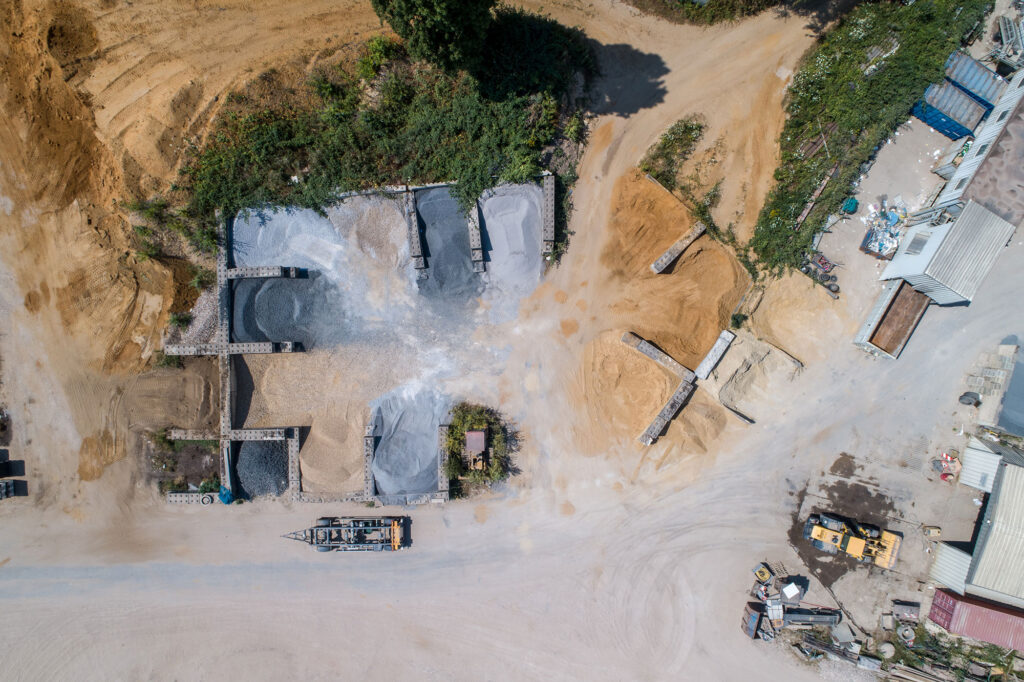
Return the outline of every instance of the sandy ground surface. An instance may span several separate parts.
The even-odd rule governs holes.
[[[656,445],[643,450],[634,442],[636,425],[664,386],[660,371],[637,365],[610,340],[635,329],[691,365],[708,349],[747,286],[745,275],[719,246],[702,237],[666,276],[647,276],[646,264],[688,227],[688,217],[631,171],[662,129],[689,112],[704,114],[728,174],[720,209],[746,235],[771,180],[787,79],[813,37],[800,17],[764,16],[711,29],[667,25],[617,4],[562,2],[544,7],[562,22],[581,25],[596,42],[602,66],[598,110],[575,192],[572,249],[504,330],[509,349],[501,374],[487,384],[453,382],[453,389],[470,399],[499,404],[523,426],[522,475],[489,499],[414,510],[410,551],[382,556],[321,556],[277,537],[325,513],[360,512],[362,508],[294,506],[276,501],[216,508],[167,508],[141,480],[119,437],[145,421],[121,407],[145,379],[132,376],[158,340],[174,288],[166,267],[135,261],[112,203],[130,189],[159,187],[170,178],[184,136],[200,132],[226,90],[269,66],[311,56],[380,26],[368,5],[349,2],[223,2],[54,5],[35,1],[0,10],[0,29],[23,37],[0,45],[1,105],[12,126],[0,126],[1,219],[4,394],[14,420],[13,454],[26,460],[31,494],[0,507],[0,638],[9,644],[5,662],[25,678],[178,678],[204,676],[425,679],[852,679],[850,668],[800,666],[783,647],[750,643],[736,627],[754,563],[766,557],[799,565],[786,536],[810,476],[831,466],[841,451],[882,463],[946,431],[961,373],[979,350],[1023,324],[1004,315],[1024,274],[1012,265],[1024,250],[1015,244],[970,307],[928,314],[897,365],[871,360],[848,342],[858,294],[818,301],[798,278],[769,289],[751,325],[809,366],[764,397],[756,426],[744,426],[702,390]],[[347,381],[358,366],[330,368],[313,352],[299,361],[310,382]],[[104,467],[80,471],[80,464],[96,450]],[[795,301],[806,306],[794,322],[783,309]]]

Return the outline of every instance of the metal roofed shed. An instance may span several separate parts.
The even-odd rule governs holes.
[[[913,107],[912,114],[941,133],[954,140],[972,134],[989,110],[951,82],[945,81],[941,83],[930,85],[922,98]]]
[[[486,433],[480,430],[465,431],[466,447],[467,453],[471,455],[478,455],[482,453],[486,450]]]
[[[963,52],[957,51],[951,54],[946,63],[946,78],[973,99],[984,106],[987,110],[991,111],[1007,86],[1007,82],[995,72]]]
[[[1024,609],[1024,571],[1019,570],[1024,563],[1024,468],[1004,462],[1000,467],[987,506],[973,554],[971,569],[967,578],[965,592],[971,595]]]
[[[959,635],[994,644],[1007,649],[1020,650],[1024,647],[1024,613],[979,599],[958,595],[949,591],[940,589],[935,592],[929,615],[929,619],[952,634]]]
[[[938,542],[935,549],[935,559],[930,569],[930,578],[936,582],[952,589],[961,594],[965,592],[967,577],[969,573],[972,561],[972,555],[953,545],[943,542]]]
[[[880,279],[887,280],[901,278],[939,304],[951,304],[971,301],[1002,250],[1014,233],[1014,226],[972,200],[954,221],[938,225],[924,224],[915,225],[909,230],[892,261],[888,264]]]
[[[1002,455],[995,452],[973,435],[969,441],[962,458],[963,465],[959,477],[959,483],[991,494],[999,467],[1003,460]]]
[[[1024,136],[1024,112],[1019,104],[1024,98],[1024,68],[1012,76],[1009,85],[988,117],[978,130],[973,143],[936,200],[935,205],[947,204],[955,201],[965,194],[1011,222],[1019,225],[1024,219],[1024,210],[1018,211],[1020,217],[996,209],[996,204],[1007,201],[1009,194],[1024,195],[1024,179],[1020,178],[1021,173],[1019,160],[1024,149],[1020,141]],[[1023,189],[1007,193],[1007,184],[1015,184]],[[1001,163],[994,157],[1005,156],[1005,162]]]

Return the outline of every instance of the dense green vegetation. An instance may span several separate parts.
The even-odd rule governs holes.
[[[402,37],[410,54],[414,59],[430,62],[449,72],[471,68],[477,65],[482,56],[495,0],[371,0],[372,6],[380,18],[388,23],[397,34]]]
[[[681,166],[690,156],[703,134],[704,124],[697,116],[689,116],[678,121],[668,128],[659,139],[648,151],[640,163],[640,169],[649,174],[670,192],[679,188],[679,174]]]
[[[469,483],[496,482],[507,478],[512,471],[512,464],[510,454],[512,447],[517,440],[517,434],[496,410],[485,406],[464,402],[453,407],[445,445],[445,449],[447,457],[445,471],[451,482],[449,487],[456,495],[461,491],[460,480],[464,479]],[[462,456],[465,445],[465,432],[470,430],[483,430],[487,432],[490,457],[487,470],[468,470]]]
[[[568,101],[579,73],[585,87],[596,70],[593,54],[581,31],[517,9],[498,8],[487,28],[487,49],[470,71],[449,72],[412,59],[405,45],[391,38],[371,39],[356,65],[320,66],[308,83],[292,84],[273,71],[262,75],[248,91],[231,94],[204,146],[193,149],[177,188],[183,207],[178,214],[201,230],[213,227],[215,209],[228,211],[276,205],[322,209],[342,192],[402,182],[418,183],[457,180],[453,193],[465,205],[498,180],[516,182],[532,179],[542,170],[541,151],[562,137],[566,125],[570,134],[580,135],[580,119],[572,117],[577,103]]]
[[[705,5],[700,5],[690,0],[627,0],[630,4],[647,13],[657,15],[674,22],[700,24],[710,24],[737,19],[783,4],[783,0],[709,0]]]
[[[781,161],[775,175],[776,183],[759,216],[751,246],[761,263],[772,269],[797,265],[829,213],[837,211],[866,163],[883,143],[909,115],[910,108],[930,83],[940,80],[946,59],[985,14],[987,0],[920,0],[909,6],[897,3],[864,4],[857,7],[807,55],[790,88],[787,108],[788,118],[781,136]],[[801,227],[794,231],[798,217],[819,185],[835,167],[832,177]]]

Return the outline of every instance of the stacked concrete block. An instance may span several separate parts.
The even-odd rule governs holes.
[[[679,239],[667,250],[650,266],[652,271],[657,274],[661,273],[673,262],[699,237],[706,231],[706,227],[702,222],[698,222],[688,233]]]
[[[694,372],[679,363],[654,345],[631,332],[627,332],[620,338],[623,343],[635,349],[685,381],[694,382]]]
[[[645,445],[651,445],[658,439],[672,419],[676,416],[683,405],[692,394],[695,389],[694,384],[688,381],[682,381],[650,425],[638,439]]]
[[[695,372],[696,376],[702,380],[707,379],[710,374],[721,359],[735,338],[735,334],[727,330],[723,330],[710,351],[701,362],[698,366]]]
[[[550,254],[553,250],[555,238],[555,180],[554,176],[550,174],[546,174],[543,178],[542,184],[543,190],[543,205],[542,209],[543,227],[543,253]]]
[[[474,272],[485,272],[484,254],[482,243],[480,225],[480,208],[478,202],[474,202],[467,216],[467,221],[472,262]]]
[[[422,237],[420,233],[416,209],[416,205],[415,192],[406,190],[404,198],[404,209],[407,226],[407,232],[411,259],[414,268],[422,270],[427,267],[426,261],[423,255]]]

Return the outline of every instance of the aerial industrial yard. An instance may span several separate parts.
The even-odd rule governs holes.
[[[1024,586],[1017,487],[1024,486],[1024,374],[1014,374],[1024,327],[1020,306],[1024,180],[1024,55],[1019,6],[940,11],[982,17],[928,58],[940,66],[907,86],[893,124],[817,120],[809,139],[792,140],[808,83],[830,78],[828,49],[854,50],[857,78],[896,72],[916,30],[870,12],[920,12],[912,6],[760,6],[720,21],[715,0],[677,16],[656,2],[528,4],[522,15],[486,8],[497,23],[522,19],[544,60],[584,45],[596,62],[544,91],[493,76],[531,65],[428,64],[391,32],[378,2],[32,2],[1,8],[0,83],[0,315],[0,631],[13,679],[204,679],[218,676],[398,679],[787,679],[1007,680],[1024,677]],[[373,127],[406,115],[425,146],[408,149]],[[249,133],[284,111],[264,140],[275,152],[230,157]],[[882,131],[866,162],[845,129]],[[443,124],[414,117],[449,99],[462,107]],[[540,45],[554,26],[579,28],[553,53]],[[228,177],[237,184],[204,205],[196,198]],[[872,22],[889,27],[873,47]],[[477,125],[484,109],[504,123]]]

